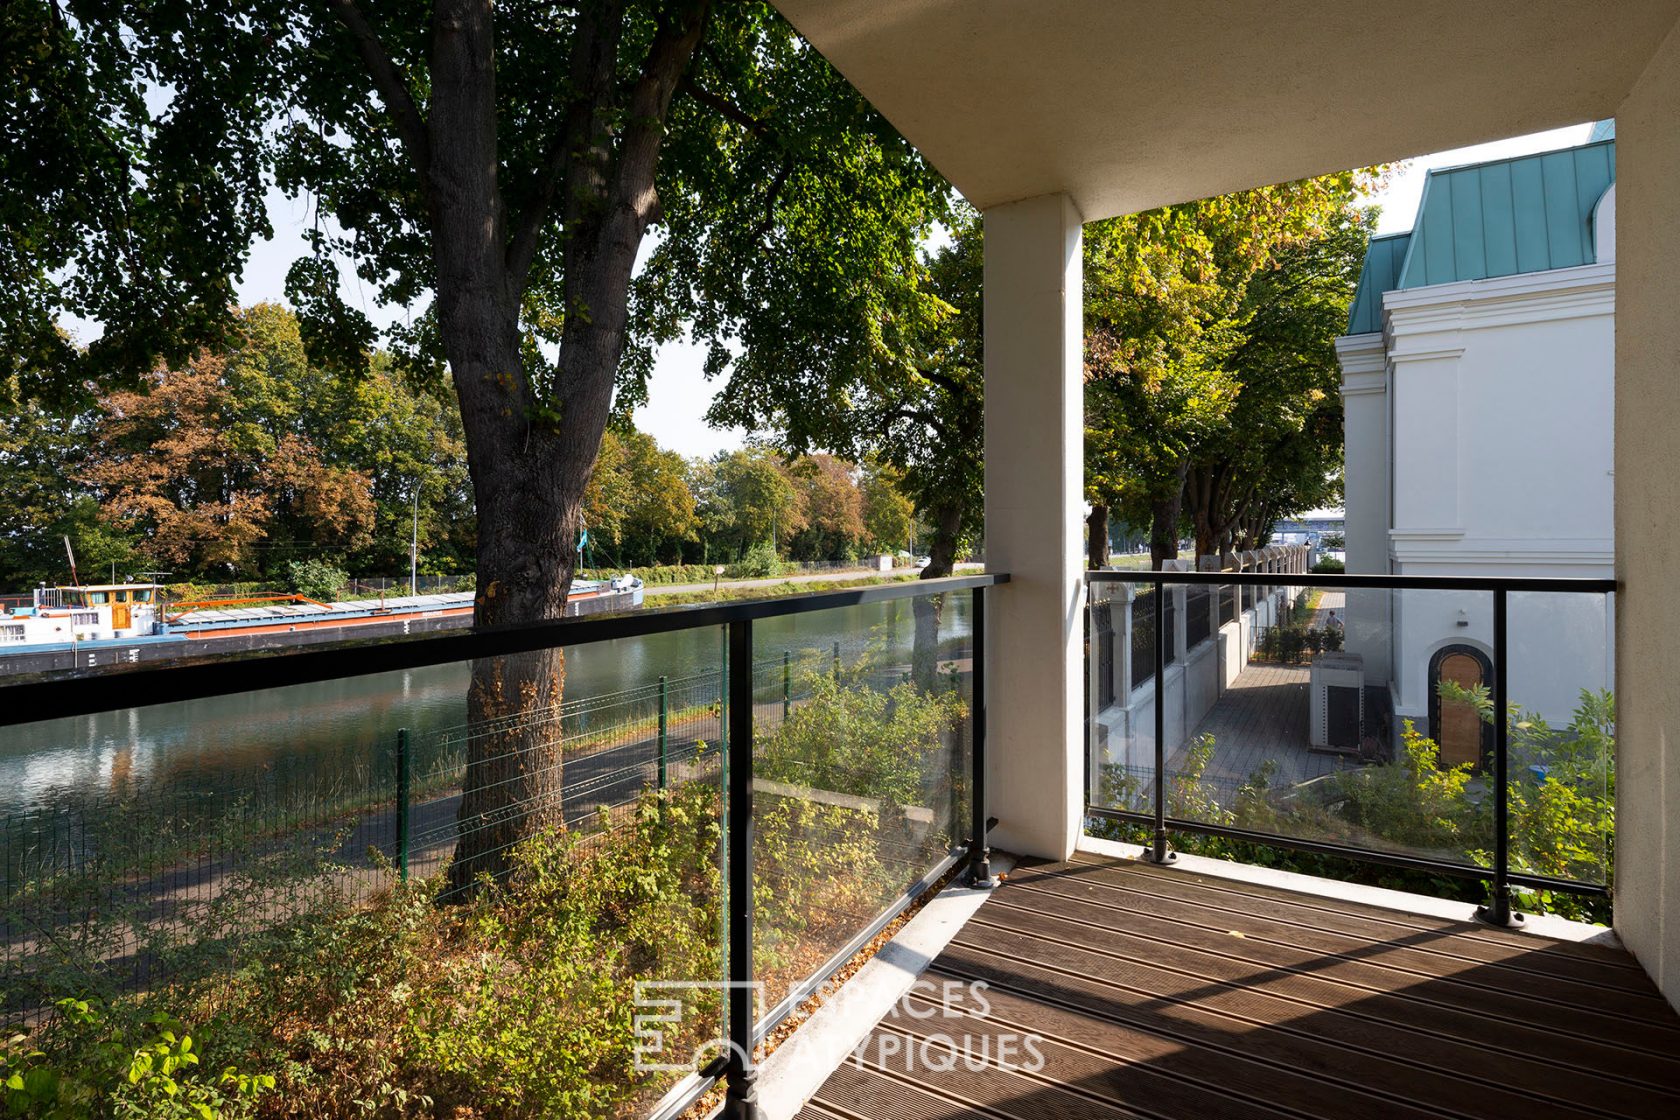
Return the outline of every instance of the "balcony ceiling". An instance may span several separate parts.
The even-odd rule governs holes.
[[[1584,5],[1577,0],[1338,0],[1199,0],[774,0],[782,12],[979,208],[1055,192],[1069,192],[1087,220],[1289,179],[1610,116],[1680,14],[1680,0],[1629,0]]]

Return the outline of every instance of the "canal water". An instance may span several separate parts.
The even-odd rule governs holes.
[[[385,778],[399,728],[409,728],[418,743],[438,742],[465,722],[466,663],[457,664],[16,726],[0,731],[0,817],[66,804],[158,794],[237,797],[256,787],[304,782],[317,791],[345,790]],[[759,620],[753,628],[760,691],[779,690],[784,650],[804,667],[830,663],[836,643],[848,665],[865,656],[882,665],[906,665],[914,636],[913,603],[909,599]],[[566,654],[566,705],[655,685],[660,676],[697,683],[686,695],[716,697],[716,676],[724,653],[724,630],[714,627],[576,647]],[[948,594],[939,629],[942,657],[966,656],[971,593]],[[575,717],[584,730],[625,718],[623,707],[606,701]]]

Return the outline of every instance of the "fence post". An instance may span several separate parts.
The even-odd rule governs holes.
[[[784,722],[789,717],[791,706],[791,652],[784,650],[783,661],[783,684],[782,713]]]
[[[841,669],[841,644],[837,639],[833,644],[833,664],[834,672],[837,676]]]
[[[408,882],[410,866],[410,736],[407,727],[398,730],[396,769],[396,836],[397,862],[400,881]]]
[[[987,839],[991,822],[988,817],[985,782],[986,776],[985,625],[984,588],[973,589],[971,626],[973,658],[971,677],[971,689],[973,697],[971,762],[971,831],[968,876],[969,887],[988,889],[996,884],[991,875]]]
[[[1154,652],[1155,689],[1154,696],[1154,754],[1155,772],[1153,841],[1143,854],[1151,863],[1164,864],[1175,862],[1176,856],[1168,842],[1165,824],[1166,759],[1165,726],[1166,690],[1164,676],[1165,665],[1163,636],[1165,584],[1158,576],[1153,582]]]
[[[1490,925],[1506,927],[1522,925],[1523,917],[1512,910],[1509,877],[1508,757],[1507,602],[1507,590],[1502,587],[1494,591],[1493,616],[1494,687],[1493,692],[1494,724],[1493,778],[1494,790],[1494,877],[1492,897],[1488,905],[1477,908],[1477,918]]]
[[[720,752],[723,766],[727,769],[729,764],[728,754],[729,746],[730,695],[729,632],[727,626],[721,634],[722,656],[720,664],[719,708],[719,730]]]
[[[662,791],[667,788],[668,778],[668,677],[663,675],[658,679],[657,772],[658,788]]]
[[[724,1076],[726,1093],[722,1116],[729,1120],[759,1120],[754,1049],[757,986],[753,982],[753,760],[752,625],[749,619],[730,623],[727,630],[728,654],[725,665],[730,674],[730,737],[725,830],[727,901],[728,1053]]]

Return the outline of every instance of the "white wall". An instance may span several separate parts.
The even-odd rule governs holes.
[[[1615,265],[1599,265],[1391,292],[1385,296],[1385,332],[1339,339],[1347,429],[1346,474],[1349,571],[1411,575],[1610,576],[1613,550],[1613,425]],[[1409,718],[1429,732],[1429,659],[1444,645],[1461,643],[1492,650],[1492,597],[1487,593],[1350,591],[1346,648],[1364,656],[1370,678],[1391,680],[1396,719]],[[1611,657],[1603,598],[1544,597],[1511,602],[1510,696],[1553,722],[1567,722],[1582,689],[1607,687]]]
[[[1390,545],[1396,572],[1407,574],[1527,574],[1609,576],[1613,550],[1612,504],[1615,265],[1597,265],[1391,292],[1385,298],[1387,351],[1393,420],[1393,516]]]
[[[1616,348],[1616,520],[1618,717],[1617,838],[1614,914],[1618,932],[1674,1005],[1680,1006],[1680,688],[1680,597],[1674,593],[1673,567],[1680,550],[1680,325],[1680,191],[1680,26],[1670,32],[1618,111],[1617,261],[1620,303]]]
[[[1381,333],[1370,333],[1337,339],[1337,354],[1343,372],[1342,391],[1345,436],[1344,469],[1346,568],[1352,574],[1390,574],[1389,544],[1391,483],[1390,470],[1391,448],[1387,360]],[[1345,618],[1346,650],[1361,655],[1368,678],[1379,681],[1390,677],[1391,623],[1388,592],[1348,591]]]
[[[1083,624],[1082,275],[1080,216],[1065,195],[1051,195],[987,209],[984,215],[985,473],[985,535],[988,568],[1011,574],[1011,582],[988,594],[988,810],[1000,820],[991,843],[1014,852],[1056,859],[1072,854],[1083,813]]]

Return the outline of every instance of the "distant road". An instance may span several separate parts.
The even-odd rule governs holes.
[[[856,582],[879,578],[887,574],[875,569],[856,569],[806,573],[796,575],[748,580],[724,580],[716,585],[720,589],[725,586],[732,588],[768,588],[794,584],[825,582]],[[660,595],[711,591],[715,587],[711,581],[702,583],[646,585],[644,593],[649,599]],[[958,564],[956,571],[983,571],[983,564]],[[907,574],[914,569],[895,569],[894,574]]]

